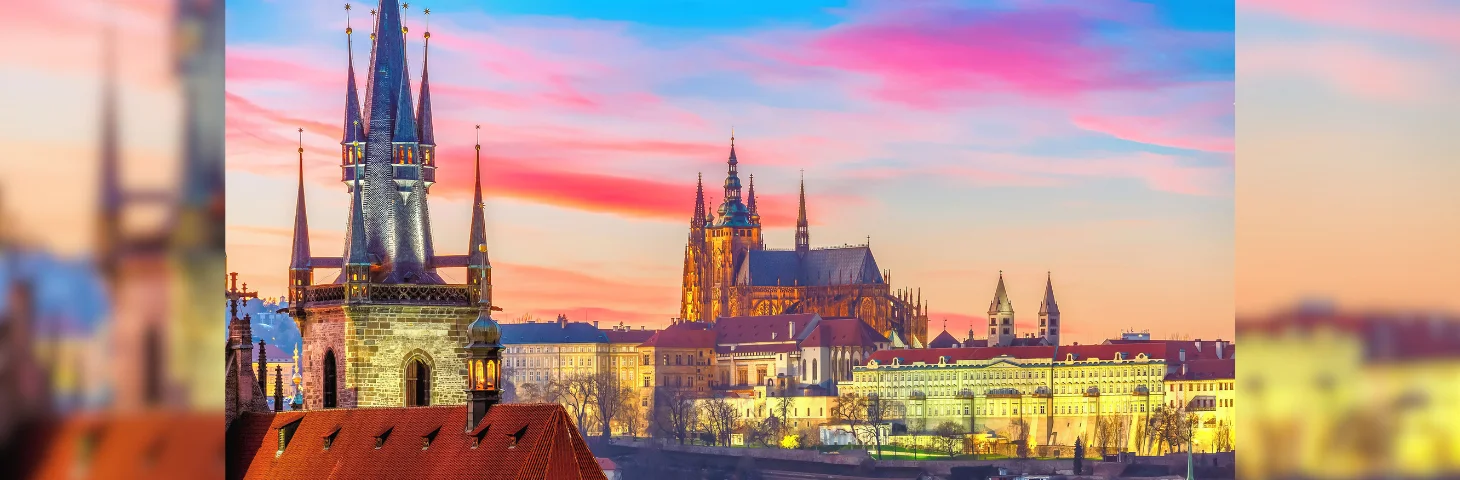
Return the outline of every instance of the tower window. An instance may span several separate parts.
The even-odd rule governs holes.
[[[323,381],[322,400],[324,408],[335,408],[337,405],[337,382],[336,377],[337,373],[336,360],[332,350],[327,350],[323,360]]]
[[[430,406],[430,382],[431,368],[419,359],[414,359],[407,363],[405,374],[406,378],[405,382],[406,392],[405,398],[407,406]]]

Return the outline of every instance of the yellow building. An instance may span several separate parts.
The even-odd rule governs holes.
[[[852,381],[839,384],[842,394],[877,395],[886,421],[903,424],[912,431],[929,430],[950,421],[978,433],[987,433],[1011,442],[1024,438],[1032,448],[1053,445],[1072,446],[1079,437],[1094,448],[1103,444],[1113,449],[1134,450],[1138,442],[1137,430],[1166,399],[1159,394],[1168,371],[1167,346],[1160,343],[1048,347],[1044,346],[886,350],[874,353],[865,366],[855,367]],[[1111,432],[1101,441],[1102,424]]]
[[[1460,320],[1440,315],[1356,314],[1314,309],[1283,312],[1267,317],[1239,321],[1238,328],[1245,345],[1239,380],[1243,388],[1240,442],[1247,448],[1238,464],[1238,478],[1371,478],[1383,476],[1406,478],[1450,478],[1460,471],[1460,443],[1454,433],[1460,430],[1460,348]]]
[[[503,375],[505,380],[515,388],[517,396],[522,399],[531,388],[543,388],[553,382],[562,382],[573,375],[591,374],[608,370],[615,358],[608,337],[594,325],[580,322],[569,322],[565,316],[560,315],[555,321],[502,324],[503,364]]]

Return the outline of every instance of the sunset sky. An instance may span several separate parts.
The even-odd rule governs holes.
[[[1237,184],[1236,256],[1238,313],[1259,315],[1306,298],[1329,299],[1343,308],[1460,311],[1460,278],[1452,273],[1460,263],[1460,188],[1459,137],[1455,117],[1460,103],[1460,3],[1432,0],[1398,2],[1301,0],[1241,0],[1236,6],[1242,29],[1237,45],[1241,169]]]
[[[1032,332],[1046,271],[1051,271],[1070,340],[1092,343],[1127,329],[1149,329],[1155,336],[1231,337],[1233,309],[1233,6],[1223,2],[1169,2],[1178,8],[1119,1],[865,2],[735,2],[732,6],[640,0],[615,2],[471,1],[411,2],[407,17],[411,73],[419,80],[425,6],[430,8],[432,88],[441,167],[430,199],[438,253],[463,253],[468,233],[473,124],[481,124],[488,223],[497,299],[508,319],[524,314],[659,327],[678,312],[678,290],[696,173],[704,172],[708,194],[717,202],[733,125],[742,178],[754,174],[769,248],[791,248],[798,170],[805,170],[813,246],[871,242],[880,267],[891,270],[893,287],[920,287],[932,310],[930,330],[965,331],[983,316],[1002,269],[1024,332]],[[297,128],[304,128],[306,186],[315,255],[339,255],[348,199],[337,170],[347,56],[343,2],[229,2],[227,10],[228,265],[264,295],[283,295],[293,217]],[[351,10],[357,73],[363,83],[369,57],[370,2]]]

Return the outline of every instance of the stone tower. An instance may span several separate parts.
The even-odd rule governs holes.
[[[491,285],[480,177],[480,146],[478,141],[475,195],[466,255],[435,255],[431,234],[427,198],[435,177],[435,143],[432,122],[428,56],[423,55],[420,91],[414,106],[406,52],[406,27],[402,24],[401,7],[396,0],[381,0],[376,11],[370,67],[362,109],[356,85],[352,55],[348,64],[341,158],[342,177],[351,200],[343,255],[336,257],[311,256],[302,187],[297,201],[293,256],[290,266],[292,314],[303,336],[303,408],[437,405],[466,403],[468,324],[479,316],[479,298],[490,298]],[[448,285],[437,273],[438,268],[466,268],[469,281]],[[340,274],[332,283],[314,284],[313,270],[318,268],[340,269]],[[423,50],[428,49],[430,34],[425,31]],[[347,27],[347,44],[353,32]]]
[[[1060,313],[1058,307],[1052,288],[1052,278],[1047,274],[1047,282],[1044,294],[1039,311],[1039,335],[1044,338],[1049,345],[1059,345],[1060,317]]]
[[[1001,271],[996,289],[988,311],[989,323],[989,330],[988,345],[993,346],[1010,346],[1018,336],[1014,322],[1014,311],[1008,297]]]
[[[738,174],[738,163],[734,146],[734,137],[732,133],[723,200],[714,218],[710,220],[705,232],[708,255],[708,269],[706,281],[709,287],[708,308],[698,321],[714,321],[717,317],[734,315],[737,308],[734,296],[730,294],[730,288],[735,282],[736,269],[751,249],[760,249],[763,244],[760,224],[751,220],[751,211],[741,197],[741,184]]]

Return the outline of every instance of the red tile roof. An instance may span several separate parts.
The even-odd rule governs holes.
[[[617,469],[617,465],[609,458],[597,457],[595,459],[599,465],[601,470],[608,471],[612,471]]]
[[[467,415],[467,406],[334,409],[268,414],[245,413],[228,431],[228,479],[283,478],[451,478],[511,479],[606,478],[561,404],[505,404],[492,407],[481,423],[470,432],[464,431]],[[295,424],[292,439],[282,453],[277,455],[280,429]],[[390,431],[381,448],[376,448],[377,436]],[[423,448],[423,439],[435,433],[428,447]],[[329,449],[324,448],[325,439],[334,435]],[[472,447],[477,434],[483,436],[478,446]]]
[[[608,339],[609,343],[627,343],[640,344],[646,341],[655,334],[658,330],[626,330],[604,329],[603,332]]]
[[[716,342],[721,345],[766,342],[788,341],[803,333],[806,327],[813,319],[817,318],[817,314],[786,314],[780,315],[730,317],[721,317],[716,320],[713,330],[717,332]]]
[[[851,346],[873,347],[878,343],[889,343],[888,339],[859,318],[845,317],[829,318],[823,317],[816,328],[801,342],[802,347]]]
[[[1179,369],[1174,373],[1167,375],[1167,380],[1198,380],[1221,379],[1235,379],[1235,359],[1227,359],[1210,359],[1190,361],[1186,362],[1186,374],[1182,375]]]
[[[987,360],[1006,355],[1018,359],[1040,359],[1051,358],[1056,355],[1056,347],[1044,346],[1017,346],[1013,347],[953,348],[908,349],[884,350],[875,352],[868,358],[884,365],[892,364],[894,358],[901,358],[904,365],[920,362],[928,364],[936,364],[940,356],[947,356],[950,363],[962,360]],[[1131,345],[1092,345],[1062,346],[1058,347],[1059,360],[1064,361],[1068,354],[1074,354],[1076,360],[1095,358],[1106,360],[1113,359],[1117,352],[1124,353],[1127,359],[1132,359],[1142,353],[1153,359],[1167,358],[1165,345],[1143,344]]]
[[[654,333],[650,338],[639,346],[643,347],[674,348],[714,348],[716,335],[714,331],[707,330],[700,326],[687,322],[674,325]]]

